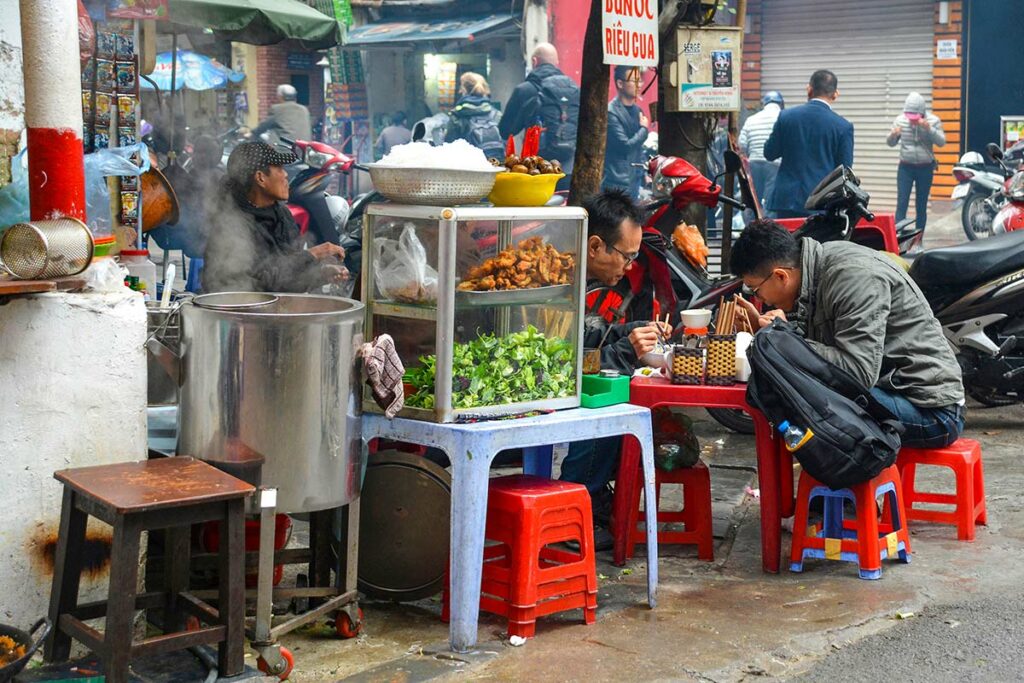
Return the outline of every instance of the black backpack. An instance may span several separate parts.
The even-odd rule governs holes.
[[[472,145],[481,149],[488,158],[496,158],[502,161],[505,157],[505,144],[502,139],[496,117],[492,114],[469,117],[465,124],[465,139]]]
[[[792,453],[811,476],[833,489],[847,488],[870,479],[895,462],[901,444],[900,437],[903,427],[892,413],[881,404],[847,372],[823,359],[787,323],[777,320],[756,334],[748,353],[751,375],[747,390],[747,401],[763,413],[775,429],[784,421],[813,435]]]
[[[562,73],[555,73],[541,80],[539,88],[537,112],[538,124],[544,128],[540,143],[540,155],[546,159],[556,159],[564,163],[571,161],[575,154],[580,102],[580,89],[572,79]]]

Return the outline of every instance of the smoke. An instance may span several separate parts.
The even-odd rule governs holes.
[[[235,197],[239,193],[230,180],[226,179],[222,182],[206,188],[203,204],[208,235],[204,265],[203,288],[205,292],[228,291],[259,291],[256,275],[257,257],[253,231],[253,218],[242,211]]]

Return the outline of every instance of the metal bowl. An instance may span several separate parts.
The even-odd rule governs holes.
[[[396,203],[441,206],[477,203],[490,194],[498,174],[506,171],[500,168],[489,170],[467,170],[399,167],[371,163],[368,167],[374,187],[384,196]]]

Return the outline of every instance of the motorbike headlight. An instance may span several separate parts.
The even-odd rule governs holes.
[[[671,195],[673,189],[683,182],[686,178],[666,176],[658,172],[655,176],[652,182],[652,194],[657,197],[667,197]]]
[[[323,168],[333,157],[330,155],[316,150],[311,147],[306,150],[305,161],[309,166],[316,168]]]

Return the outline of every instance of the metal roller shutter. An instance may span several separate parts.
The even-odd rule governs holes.
[[[806,101],[806,86],[811,73],[817,69],[828,69],[837,74],[840,96],[834,109],[855,125],[854,169],[871,197],[871,208],[893,210],[896,202],[896,175],[898,160],[896,149],[887,147],[885,140],[893,120],[900,112],[907,93],[917,90],[931,106],[934,1],[927,0],[766,0],[764,4],[762,48],[762,89],[782,91],[789,107]]]

